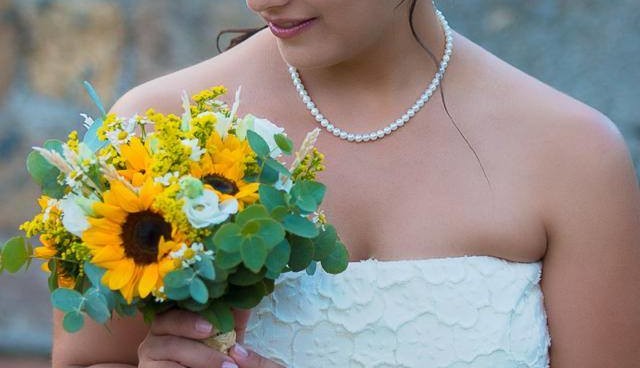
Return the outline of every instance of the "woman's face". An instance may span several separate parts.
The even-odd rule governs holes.
[[[302,32],[287,38],[277,37],[280,53],[285,61],[298,68],[307,68],[326,67],[340,63],[355,57],[367,50],[381,46],[393,30],[393,22],[407,21],[403,13],[409,2],[398,0],[246,0],[247,6],[267,22],[273,21],[277,26],[284,19],[300,21],[315,18]],[[402,1],[402,6],[395,7]]]

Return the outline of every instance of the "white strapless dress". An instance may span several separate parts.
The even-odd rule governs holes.
[[[418,368],[444,367],[451,368],[474,367],[507,368],[522,367],[549,367],[548,349],[551,342],[540,284],[542,262],[520,263],[489,256],[464,256],[456,257],[399,261],[385,261],[369,260],[350,263],[346,271],[338,275],[328,275],[320,267],[312,277],[303,272],[283,274],[277,281],[274,292],[263,300],[251,313],[244,343],[259,353],[289,368],[335,367]]]

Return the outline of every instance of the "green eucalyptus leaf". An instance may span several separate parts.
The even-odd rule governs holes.
[[[266,272],[266,270],[262,269],[257,273],[252,271],[245,267],[241,266],[234,273],[230,275],[228,280],[230,284],[240,286],[248,286],[256,283],[263,279]]]
[[[286,200],[285,202],[284,192],[277,189],[272,186],[264,184],[260,184],[259,189],[260,202],[271,212],[278,206],[286,206]]]
[[[314,260],[320,261],[329,255],[335,248],[338,237],[335,227],[329,224],[325,224],[324,228],[316,238],[312,239],[315,247],[314,252]]]
[[[78,311],[81,310],[84,299],[82,295],[78,292],[74,290],[65,288],[58,288],[52,292],[51,297],[51,301],[53,306],[58,309],[64,312]]]
[[[275,184],[278,179],[279,181],[279,174],[277,170],[270,166],[265,164],[262,169],[259,176],[259,182],[263,184],[266,184],[271,185]]]
[[[285,235],[285,231],[282,225],[276,221],[270,218],[265,219],[254,220],[259,224],[258,232],[256,234],[256,236],[260,237],[263,241],[268,250],[272,249],[273,247],[284,239]]]
[[[193,299],[198,302],[202,304],[206,303],[209,297],[208,290],[204,282],[200,278],[196,277],[191,281],[189,288],[190,294]]]
[[[94,286],[98,286],[102,285],[101,279],[106,271],[107,270],[103,269],[88,261],[84,262],[84,270],[90,281]]]
[[[265,263],[267,269],[271,272],[277,272],[278,274],[282,271],[289,261],[291,250],[289,243],[285,238],[279,243],[277,244],[269,254]]]
[[[174,288],[170,287],[165,284],[165,293],[169,299],[178,301],[187,299],[191,296],[190,287],[187,285],[179,287]]]
[[[232,312],[229,306],[219,301],[213,301],[208,308],[200,312],[202,316],[215,326],[216,329],[223,333],[229,332],[234,329],[234,317]]]
[[[313,244],[311,240],[306,238],[291,236],[289,240],[290,243],[291,251],[289,262],[289,266],[291,270],[295,272],[305,270],[312,261],[314,249]]]
[[[185,269],[180,269],[169,272],[164,278],[164,283],[165,287],[173,288],[175,289],[183,287],[188,285],[194,277],[194,271],[189,268]]]
[[[241,253],[243,262],[246,267],[252,271],[256,273],[260,271],[264,264],[266,260],[268,252],[267,246],[261,238],[257,237],[250,237],[244,239],[242,244]]]
[[[265,286],[261,283],[257,283],[250,286],[242,287],[237,286],[229,289],[228,293],[225,297],[225,301],[232,307],[238,309],[250,309],[258,305],[266,293]]]
[[[228,284],[225,282],[216,282],[214,283],[206,283],[208,290],[210,299],[214,299],[223,296],[227,289]]]
[[[182,300],[178,302],[178,306],[183,309],[185,309],[194,312],[200,312],[208,308],[209,307],[209,303],[200,303],[192,299],[185,299],[187,300]]]
[[[282,175],[287,177],[291,175],[288,169],[278,161],[270,157],[265,159],[265,165],[269,167],[278,173]]]
[[[64,315],[63,320],[63,327],[67,332],[71,333],[79,331],[83,327],[84,323],[84,319],[82,315],[79,311],[70,311]]]
[[[3,268],[9,272],[14,273],[20,270],[26,263],[29,257],[28,247],[23,237],[13,237],[4,244],[0,258]]]
[[[311,276],[315,274],[317,267],[317,262],[311,262],[306,269],[306,273]]]
[[[223,270],[229,270],[235,267],[242,262],[242,256],[240,252],[231,252],[219,251],[216,253],[215,264]],[[218,274],[220,273],[216,272]]]
[[[333,274],[337,274],[342,272],[347,269],[349,256],[348,252],[346,248],[342,242],[338,241],[336,244],[335,249],[328,256],[321,260],[322,268],[328,273]]]
[[[50,273],[48,277],[48,283],[49,291],[52,292],[58,288],[57,262],[55,259],[51,259],[48,261],[48,265],[50,272]]]
[[[293,142],[285,135],[281,133],[274,135],[274,138],[277,145],[283,152],[289,155],[292,153],[293,146]]]
[[[106,298],[100,292],[97,288],[93,287],[86,291],[84,295],[85,299],[85,303],[84,305],[86,313],[94,320],[99,323],[105,323],[109,319],[111,315]]]
[[[262,205],[258,204],[254,204],[247,207],[236,216],[235,221],[238,226],[243,227],[245,226],[247,222],[257,219],[270,218],[268,210]]]
[[[292,197],[292,201],[303,211],[310,213],[316,211],[323,199],[326,191],[326,186],[323,184],[315,181],[305,180],[300,180],[294,184],[290,191]]]
[[[267,143],[262,137],[252,130],[247,130],[247,138],[250,146],[255,153],[260,157],[265,157],[269,156],[270,152],[269,147]]]
[[[288,213],[289,215],[289,208],[283,205],[279,206],[277,206],[272,209],[270,214],[272,218],[279,222],[282,222],[284,218]]]
[[[49,163],[38,151],[33,151],[28,154],[26,163],[27,167],[27,170],[37,184],[41,186],[45,183],[49,181],[57,181],[57,178],[60,172],[57,168]]]
[[[204,257],[199,261],[197,262],[196,267],[196,272],[201,276],[212,281],[216,279],[215,269],[213,265],[213,261],[208,257]]]
[[[219,228],[216,232],[213,238],[213,242],[218,250],[222,250],[230,253],[239,251],[241,246],[242,236],[241,232],[242,228],[238,225],[233,223],[226,223]]]
[[[308,238],[313,238],[319,235],[319,231],[315,224],[306,218],[296,214],[289,214],[284,217],[282,224],[287,231],[298,236]]]

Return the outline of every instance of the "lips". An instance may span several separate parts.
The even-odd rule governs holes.
[[[317,18],[297,19],[283,19],[267,19],[269,27],[273,34],[279,38],[284,39],[291,38],[299,34],[311,26]]]

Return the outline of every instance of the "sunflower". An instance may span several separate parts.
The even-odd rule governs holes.
[[[130,181],[134,186],[139,187],[151,176],[150,169],[152,160],[148,150],[138,137],[133,137],[129,143],[120,146],[121,154],[125,162],[126,168],[118,171],[121,175]]]
[[[255,156],[246,140],[241,141],[235,135],[228,135],[224,139],[214,132],[208,139],[206,145],[206,153],[201,157],[200,161],[192,164],[191,169],[191,175],[202,180],[205,185],[219,194],[221,202],[232,197],[237,199],[241,211],[245,205],[250,205],[259,199],[258,191],[259,183],[249,183],[244,180],[245,171],[247,163],[253,161]]]
[[[82,238],[92,252],[91,262],[106,270],[101,282],[113,290],[119,290],[129,304],[137,295],[143,298],[163,287],[163,277],[176,266],[168,253],[179,248],[179,235],[160,213],[152,209],[153,200],[163,189],[148,178],[143,184],[138,195],[118,181],[112,181],[110,190],[104,193],[104,202],[99,202],[94,205],[94,210],[99,217],[89,217],[90,227],[84,232]]]

